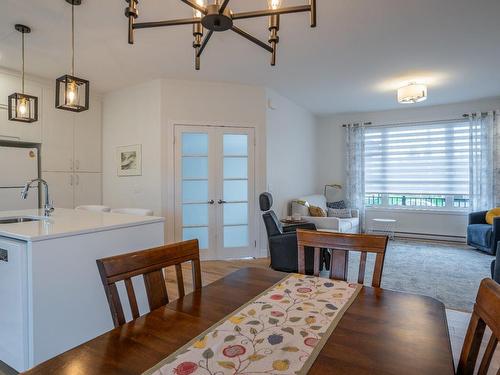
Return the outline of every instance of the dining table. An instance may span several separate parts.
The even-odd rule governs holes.
[[[368,374],[441,375],[454,374],[454,366],[444,304],[430,297],[364,286],[346,311],[309,370],[308,374],[348,374],[359,375]],[[178,349],[249,301],[281,281],[287,274],[263,268],[242,268],[200,289],[95,338],[32,368],[26,374],[69,374],[73,375],[110,374],[140,374],[153,367]]]

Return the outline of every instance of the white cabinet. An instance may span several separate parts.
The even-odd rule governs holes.
[[[28,341],[28,306],[27,283],[27,265],[26,258],[28,250],[26,242],[12,240],[0,237],[0,299],[2,308],[0,308],[0,359],[16,369],[26,369],[29,364],[29,360],[27,347]]]
[[[42,170],[56,172],[69,172],[73,171],[92,172],[101,172],[102,137],[101,122],[101,103],[99,99],[91,99],[89,110],[77,113],[56,109],[53,104],[54,90],[50,89],[44,89],[44,95],[47,99],[44,106],[45,119],[43,123],[42,140]]]
[[[42,172],[42,176],[47,182],[49,186],[49,191],[51,199],[54,201],[54,206],[60,208],[67,208],[71,209],[74,208],[74,187],[73,187],[75,178],[73,174],[68,172],[46,172]]]
[[[55,109],[54,100],[49,100],[54,98],[54,90],[48,89],[44,89],[44,95],[45,99],[43,105],[44,118],[42,136],[42,168],[46,171],[72,171],[73,167],[74,147],[73,148],[74,130],[74,115],[72,112]]]
[[[102,148],[101,133],[101,102],[98,100],[91,100],[89,110],[76,114],[75,115],[74,140],[74,158],[75,162],[74,166],[76,171],[87,172],[101,172],[101,152]]]
[[[55,208],[67,208],[71,209],[80,205],[98,205],[102,203],[102,178],[101,173],[84,173],[58,172],[48,172],[44,171],[41,176],[48,182],[51,198],[54,202]]]
[[[102,200],[102,177],[100,173],[75,173],[74,187],[75,185],[74,203],[75,207],[81,205],[97,205],[101,204]]]

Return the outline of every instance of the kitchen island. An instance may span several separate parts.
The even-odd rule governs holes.
[[[146,217],[118,214],[60,209],[56,209],[51,217],[43,217],[43,210],[0,211],[0,360],[19,371],[24,371],[52,357],[114,328],[108,305],[96,264],[96,259],[164,245],[164,219],[159,217]],[[147,311],[148,306],[143,286],[139,279],[133,280],[141,313]],[[124,286],[119,292],[124,305],[128,305]],[[3,224],[21,217],[28,221]],[[125,308],[126,315],[130,316],[130,312]]]

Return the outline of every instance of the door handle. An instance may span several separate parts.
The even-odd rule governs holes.
[[[219,199],[218,202],[218,204],[225,204],[228,203],[224,200]]]
[[[213,205],[215,202],[213,199],[211,201],[210,199],[207,203],[211,205]]]

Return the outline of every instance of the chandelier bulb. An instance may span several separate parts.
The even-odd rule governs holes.
[[[282,4],[282,0],[267,0],[268,2],[269,9],[274,10],[278,9],[280,8]]]

